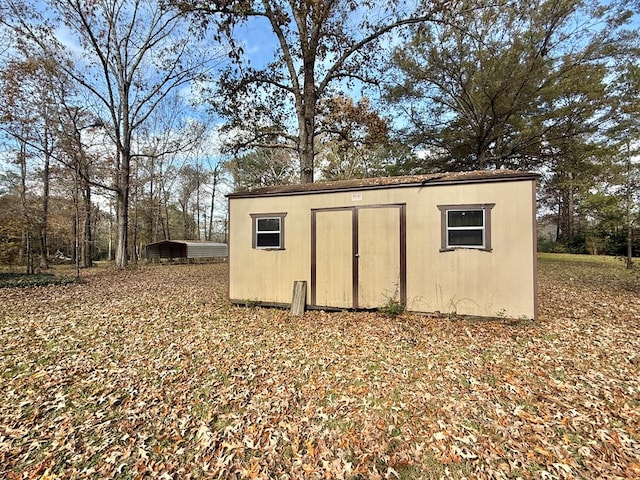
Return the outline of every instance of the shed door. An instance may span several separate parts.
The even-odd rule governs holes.
[[[353,266],[354,262],[352,229],[353,219],[353,209],[340,209],[338,210],[321,210],[312,212],[312,226],[315,248],[311,247],[315,254],[312,260],[312,303],[318,306],[352,308],[354,303],[353,292]]]
[[[390,297],[406,305],[405,216],[405,204],[365,206],[312,210],[312,248],[311,303],[315,306],[346,308],[376,308],[386,304]]]
[[[400,301],[401,272],[400,217],[398,208],[378,207],[380,208],[358,208],[357,213],[357,227],[358,299],[358,308],[377,308],[387,303],[390,298]]]

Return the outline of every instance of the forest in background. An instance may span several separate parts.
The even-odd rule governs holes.
[[[282,183],[500,168],[539,172],[539,246],[542,250],[619,255],[630,258],[640,250],[640,161],[638,157],[640,78],[638,55],[638,1],[571,0],[447,1],[222,0],[43,0],[37,10],[24,0],[6,0],[0,7],[0,263],[23,264],[30,273],[55,261],[74,261],[86,268],[99,259],[114,259],[119,269],[139,260],[144,244],[165,239],[226,240],[226,192]]]

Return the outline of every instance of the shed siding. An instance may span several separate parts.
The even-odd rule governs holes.
[[[405,205],[406,213],[406,308],[413,311],[452,313],[484,316],[535,317],[535,267],[535,179],[526,178],[490,183],[449,184],[366,190],[308,194],[230,198],[230,296],[232,300],[286,304],[291,301],[291,288],[295,280],[305,280],[311,285],[311,210],[364,206]],[[349,306],[349,288],[352,272],[350,265],[351,231],[345,232],[348,214],[343,212],[342,217],[318,217],[318,223],[327,222],[327,229],[321,234],[317,232],[317,252],[316,304],[337,307]],[[362,245],[360,261],[363,275],[380,283],[376,297],[369,295],[364,306],[383,305],[385,298],[395,295],[395,289],[386,272],[396,269],[395,260],[376,261],[379,248],[397,249],[397,222],[393,214],[378,216],[363,208],[362,233],[357,241]],[[441,250],[441,216],[437,205],[460,205],[496,203],[491,212],[492,252],[472,249]],[[284,250],[260,250],[252,248],[251,214],[274,212],[287,212]],[[311,304],[311,289],[307,289],[307,304]],[[330,222],[340,223],[331,228]]]
[[[204,258],[227,257],[227,244],[191,244],[187,243],[187,258]]]
[[[186,259],[209,258],[219,258],[228,256],[228,245],[221,243],[172,240],[166,240],[147,245],[146,253],[148,260],[181,258]]]

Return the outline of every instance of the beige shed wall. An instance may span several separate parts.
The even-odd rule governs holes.
[[[409,310],[477,315],[534,318],[536,301],[535,266],[534,183],[529,181],[463,185],[455,185],[423,189],[420,202],[428,212],[437,210],[437,205],[496,203],[491,212],[491,252],[475,249],[459,249],[441,252],[441,220],[438,214],[424,215],[418,205],[407,205],[407,249],[410,260],[407,264],[407,306]]]
[[[230,275],[230,298],[235,301],[256,301],[268,303],[287,304],[291,302],[293,281],[307,280],[307,303],[310,303],[311,275],[311,209],[406,203],[406,293],[408,310],[485,316],[534,317],[536,300],[535,271],[535,182],[531,180],[509,181],[379,189],[230,199],[230,228],[229,251]],[[463,249],[441,252],[441,217],[437,205],[496,203],[491,212],[491,252],[474,249]],[[285,250],[252,249],[252,222],[250,214],[285,213]],[[377,240],[360,237],[360,245]],[[350,285],[350,279],[340,279],[337,283]],[[396,235],[396,232],[380,232],[379,235]],[[340,232],[339,236],[349,238],[348,233]]]

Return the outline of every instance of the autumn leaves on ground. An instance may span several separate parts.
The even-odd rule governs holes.
[[[394,319],[375,312],[309,312],[297,319],[282,310],[230,306],[226,299],[226,266],[222,264],[150,266],[119,273],[102,266],[84,273],[84,284],[0,290],[0,477],[11,479],[99,478],[425,478],[543,478],[640,478],[640,275],[625,271],[621,261],[583,258],[569,262],[564,257],[547,256],[539,260],[540,321],[479,320],[406,314]]]

